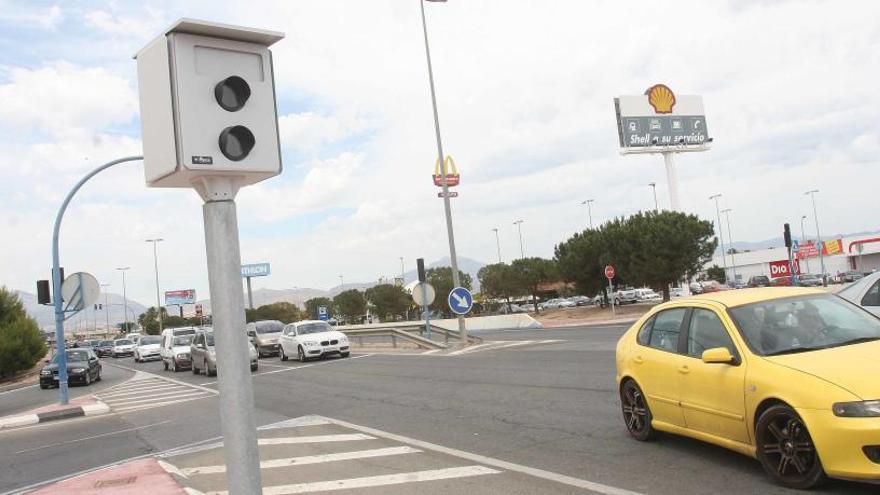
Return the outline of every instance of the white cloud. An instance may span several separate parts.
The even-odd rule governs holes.
[[[159,30],[168,23],[163,11],[148,6],[131,15],[126,15],[115,12],[109,12],[105,10],[95,10],[85,13],[84,18],[89,25],[109,34],[129,37],[146,38],[159,35]]]
[[[279,132],[282,148],[290,149],[314,151],[322,146],[344,140],[366,129],[367,123],[362,119],[351,116],[326,115],[315,112],[310,111],[279,116]]]
[[[19,27],[37,27],[47,30],[55,30],[64,19],[64,15],[62,9],[57,5],[53,5],[45,8],[29,9],[26,10],[12,5],[9,5],[4,2],[0,9],[0,22],[4,23],[13,24]]]

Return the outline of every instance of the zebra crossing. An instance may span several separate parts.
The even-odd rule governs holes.
[[[138,372],[132,379],[119,385],[103,390],[94,396],[108,405],[115,412],[120,413],[165,406],[215,396],[219,393],[211,389],[148,373]]]
[[[381,494],[400,494],[419,493],[425,495],[454,493],[491,494],[526,493],[559,494],[599,492],[616,495],[636,495],[631,492],[461,451],[334,419],[317,416],[306,416],[259,428],[260,469],[264,494],[281,495],[346,490],[350,493]],[[165,453],[159,456],[160,465],[177,479],[187,492],[208,495],[227,495],[225,460],[222,441]]]

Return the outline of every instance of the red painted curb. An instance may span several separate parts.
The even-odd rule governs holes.
[[[146,493],[153,495],[186,495],[185,491],[172,476],[159,465],[156,459],[149,458],[138,460],[88,473],[77,477],[55,483],[30,493],[35,495],[60,494],[70,494],[75,493],[79,495],[87,494],[104,495],[109,493],[125,495],[138,495]]]

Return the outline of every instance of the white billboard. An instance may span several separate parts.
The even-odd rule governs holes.
[[[711,142],[707,129],[702,97],[697,95],[677,95],[668,87],[662,84],[656,84],[640,95],[624,95],[614,99],[620,147],[625,149],[630,148],[665,147],[671,146],[682,147],[697,145],[704,145]]]

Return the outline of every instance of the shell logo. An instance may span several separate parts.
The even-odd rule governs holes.
[[[447,187],[453,187],[459,185],[460,181],[460,176],[457,170],[457,168],[451,156],[447,156],[443,164],[442,171],[441,168],[441,161],[439,157],[436,162],[433,177],[434,184],[439,187],[443,187],[443,172],[446,171],[446,183]]]
[[[672,109],[676,102],[675,96],[671,89],[665,85],[661,84],[657,84],[648,89],[645,94],[647,95],[649,104],[653,107],[656,113],[661,114],[665,114],[672,113]]]

